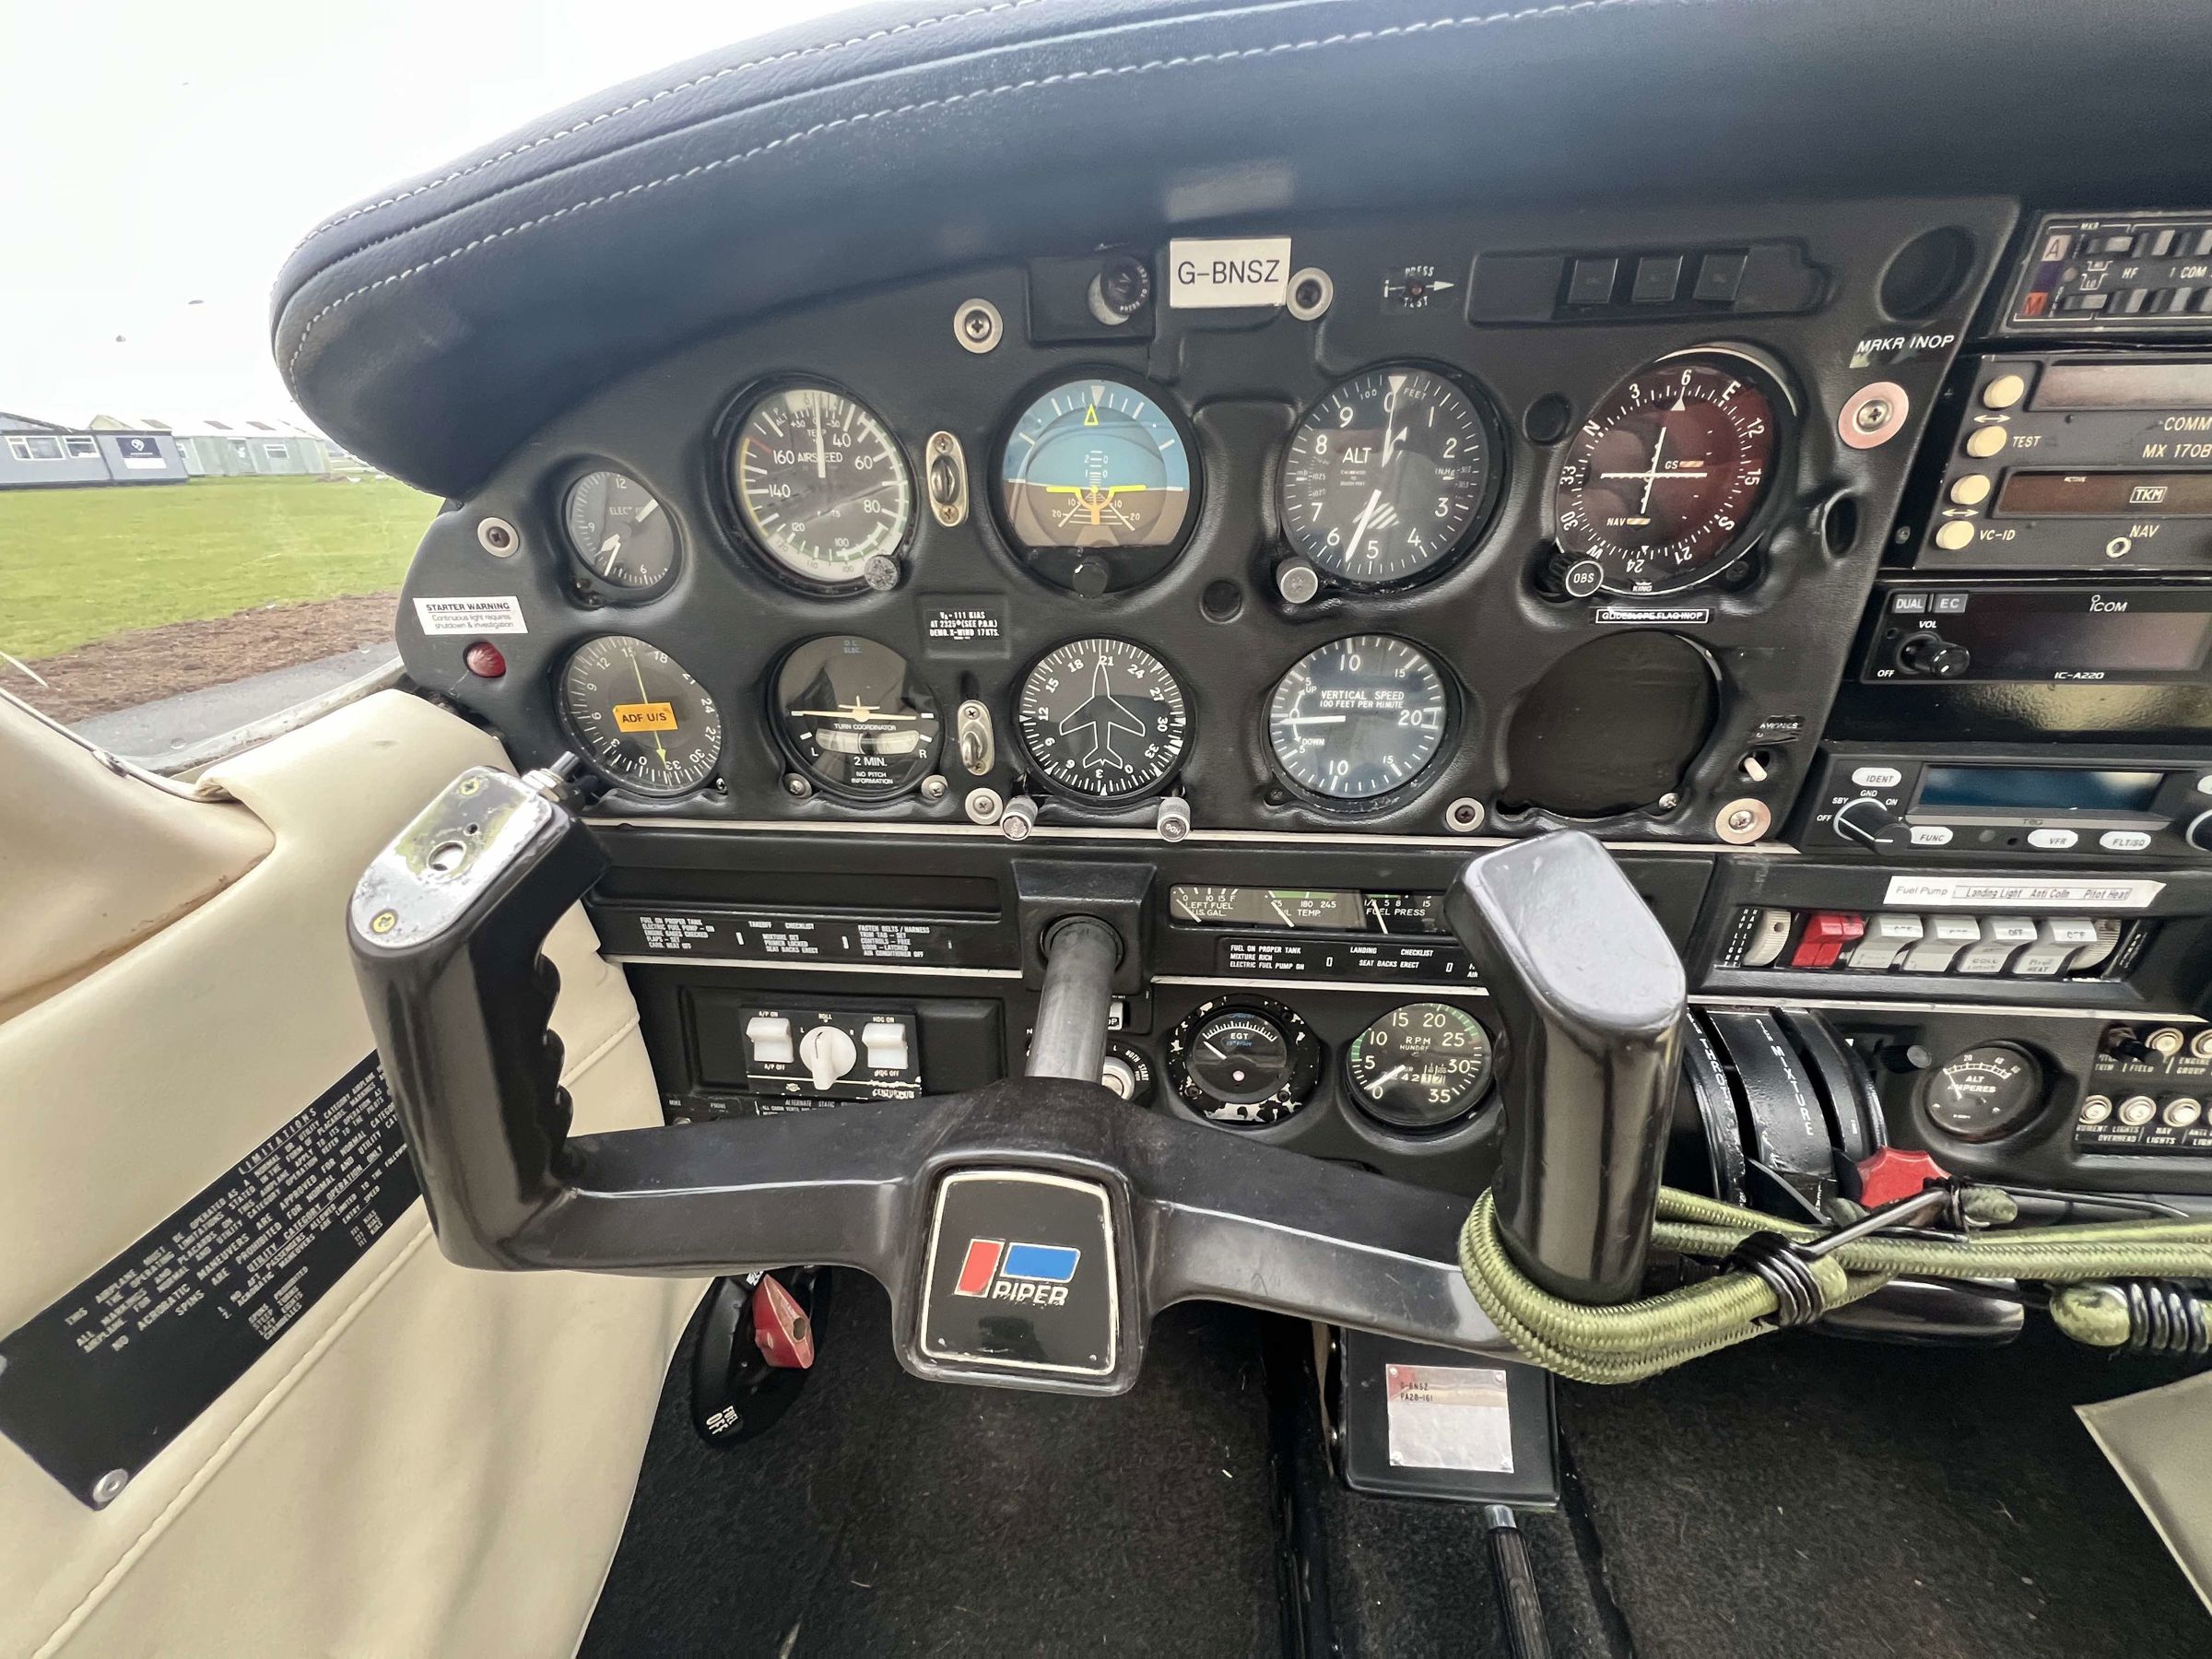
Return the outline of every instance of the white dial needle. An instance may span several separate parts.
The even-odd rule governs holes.
[[[1652,490],[1659,473],[1660,462],[1666,436],[1666,428],[1662,424],[1659,437],[1654,445],[1650,470],[1645,477],[1644,489],[1640,509],[1640,515],[1648,517]]]
[[[641,525],[659,509],[658,499],[649,499],[645,504],[639,512],[633,521],[633,527]]]
[[[1356,551],[1371,520],[1380,503],[1381,490],[1378,486],[1371,491],[1370,497],[1359,515],[1347,546],[1347,555]]]
[[[818,395],[813,401],[814,428],[816,440],[816,465],[818,479],[826,479],[826,444],[823,432],[820,400]]]

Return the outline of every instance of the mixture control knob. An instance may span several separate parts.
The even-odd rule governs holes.
[[[1936,634],[1924,632],[1915,634],[1901,645],[1898,653],[1898,665],[1905,673],[1940,677],[1956,677],[1964,674],[1971,664],[1971,654],[1965,647],[1945,640]]]
[[[1857,797],[1843,803],[1835,809],[1832,819],[1832,828],[1839,836],[1871,846],[1879,844],[1879,836],[1893,823],[1893,814],[1881,802],[1868,797]]]
[[[813,1028],[799,1041],[798,1053],[800,1062],[807,1068],[812,1085],[818,1090],[826,1091],[853,1071],[857,1059],[857,1051],[852,1037],[837,1026],[825,1025]]]

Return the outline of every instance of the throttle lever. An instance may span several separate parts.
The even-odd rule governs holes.
[[[1670,939],[1611,856],[1592,836],[1571,830],[1521,841],[1473,859],[1461,871],[1446,898],[1447,921],[1472,958],[1507,1030],[1513,1059],[1500,1085],[1504,1135],[1495,1200],[1500,1238],[1522,1272],[1555,1295],[1587,1303],[1620,1302],[1638,1293],[1651,1239],[1679,1065],[1677,1032],[1688,1005],[1684,971]]]
[[[548,1026],[559,979],[540,950],[553,924],[599,879],[606,862],[591,833],[567,805],[568,785],[557,772],[510,773],[477,766],[462,772],[369,865],[349,901],[347,932],[368,1016],[440,1242],[448,1257],[465,1266],[516,1265],[504,1245],[560,1189],[556,1164],[570,1124],[569,1101],[559,1084],[563,1050]]]

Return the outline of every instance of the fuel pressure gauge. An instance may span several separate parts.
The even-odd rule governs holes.
[[[1983,1044],[1961,1053],[1926,1076],[1922,1102],[1928,1117],[1937,1126],[1959,1139],[1975,1142],[1993,1140],[2021,1125],[2040,1109],[2046,1095],[2046,1078],[2041,1065],[2024,1050],[2007,1042]]]

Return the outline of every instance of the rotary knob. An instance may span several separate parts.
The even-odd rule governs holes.
[[[1834,810],[1831,826],[1838,836],[1870,846],[1879,846],[1881,834],[1894,822],[1892,812],[1879,801],[1866,797],[1857,797],[1842,803]]]
[[[1910,637],[1899,649],[1898,663],[1900,669],[1909,674],[1939,677],[1957,677],[1966,672],[1971,662],[1971,653],[1965,647],[1945,640],[1936,634],[1922,632]]]

